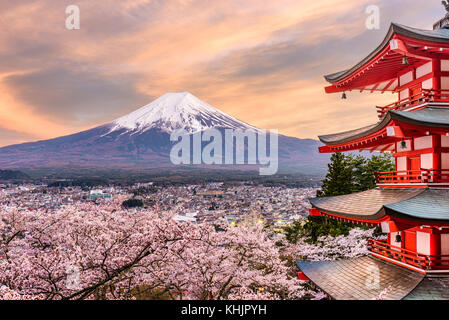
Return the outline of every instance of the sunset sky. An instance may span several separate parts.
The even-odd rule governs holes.
[[[420,28],[431,29],[432,24],[445,14],[440,0],[256,0],[131,0],[125,1],[93,0],[0,0],[0,146],[55,137],[81,131],[110,121],[142,106],[167,92],[187,91],[226,113],[260,128],[277,129],[283,134],[300,138],[315,138],[319,134],[331,133],[367,125],[376,121],[375,105],[387,104],[396,98],[392,95],[350,93],[347,100],[341,100],[339,94],[325,95],[323,75],[342,70],[357,63],[380,43],[392,21]],[[372,3],[380,7],[381,30],[367,31],[365,8]],[[65,29],[66,7],[73,4],[78,5],[81,13],[81,30]]]

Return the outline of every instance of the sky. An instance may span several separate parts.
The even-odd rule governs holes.
[[[167,92],[189,92],[215,107],[241,120],[260,128],[278,130],[283,135],[316,139],[318,135],[343,131],[371,124],[377,120],[375,105],[385,105],[397,99],[391,94],[350,92],[347,100],[342,100],[340,94],[324,94],[326,84],[323,75],[347,69],[369,54],[384,39],[391,21],[427,30],[446,13],[439,0],[218,0],[57,0],[0,0],[0,146],[52,138],[85,130],[111,121],[148,103]],[[369,15],[364,11],[369,4],[380,7],[380,30],[367,30],[365,22]],[[66,8],[76,4],[80,10],[80,30],[66,29]]]

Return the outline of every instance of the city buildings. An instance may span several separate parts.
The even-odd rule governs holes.
[[[284,186],[276,187],[252,186],[243,183],[235,186],[224,186],[223,184],[212,183],[201,185],[192,185],[155,187],[151,191],[141,194],[141,188],[137,196],[134,191],[143,186],[105,186],[91,189],[78,187],[48,187],[44,185],[4,185],[0,187],[0,206],[22,210],[34,210],[39,209],[56,210],[65,205],[87,202],[99,203],[120,197],[124,199],[135,198],[142,200],[145,209],[157,206],[161,214],[172,214],[175,221],[183,222],[187,221],[195,223],[221,221],[235,226],[253,221],[271,226],[281,233],[282,227],[296,220],[302,220],[307,216],[310,205],[307,199],[316,195],[316,188],[289,188]]]

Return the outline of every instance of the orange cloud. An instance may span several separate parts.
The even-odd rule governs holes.
[[[66,127],[63,123],[59,123],[47,116],[39,113],[38,111],[34,110],[32,106],[28,106],[23,103],[19,102],[10,94],[8,89],[2,83],[2,76],[0,76],[0,128],[16,132],[24,133],[38,139],[42,139],[69,134],[71,128]],[[20,143],[25,141],[16,141]]]
[[[387,0],[279,0],[273,1],[247,0],[212,1],[204,0],[180,0],[76,1],[81,11],[81,30],[69,31],[64,28],[65,8],[72,1],[32,0],[18,4],[13,2],[0,4],[2,15],[0,19],[0,128],[26,134],[37,139],[44,139],[74,132],[110,121],[169,91],[189,91],[205,101],[238,118],[259,127],[277,129],[283,134],[304,138],[314,138],[318,135],[369,124],[376,120],[374,106],[394,101],[391,95],[350,94],[348,100],[342,101],[338,95],[325,95],[323,75],[348,67],[357,62],[380,42],[391,19],[400,13],[412,26],[420,7],[428,7],[417,0],[410,0],[416,7],[406,7]],[[373,3],[381,6],[383,31],[368,33],[365,27],[365,6]],[[0,144],[16,143],[17,138],[1,139]],[[39,99],[32,99],[36,92],[40,95]],[[20,75],[12,81],[10,75]]]

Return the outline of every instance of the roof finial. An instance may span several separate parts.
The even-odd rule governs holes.
[[[442,4],[445,8],[447,12],[444,18],[441,19],[433,25],[433,29],[435,30],[440,29],[449,29],[449,0],[443,0],[442,3]]]
[[[447,11],[449,12],[449,2],[447,1],[445,1],[443,0],[442,3],[446,10]]]

